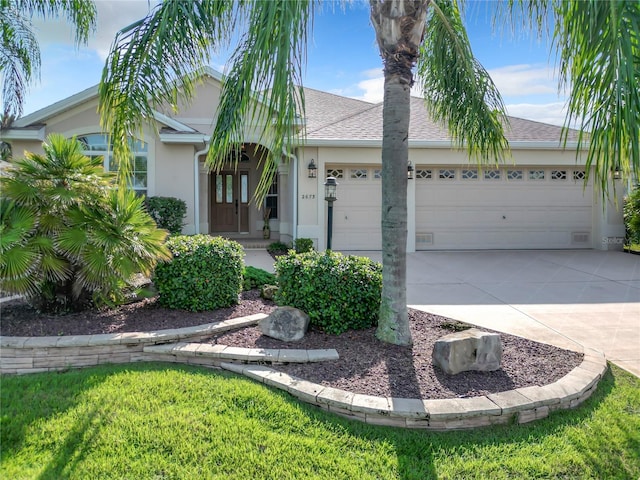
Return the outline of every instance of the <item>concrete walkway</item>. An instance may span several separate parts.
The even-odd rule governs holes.
[[[418,252],[407,255],[407,301],[411,307],[480,326],[521,336],[566,348],[576,349],[580,345],[604,352],[608,360],[640,377],[640,256],[621,253],[586,250],[569,250],[565,251],[483,251],[461,252]],[[246,264],[273,271],[271,257],[263,250],[247,250]],[[369,257],[377,261],[381,260],[381,252],[345,252]]]

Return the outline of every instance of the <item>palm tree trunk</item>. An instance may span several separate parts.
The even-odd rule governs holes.
[[[384,64],[385,81],[383,111],[382,172],[382,210],[381,214],[383,279],[381,304],[376,337],[383,341],[400,345],[412,344],[406,301],[407,194],[408,139],[410,114],[410,90],[413,83],[413,69],[418,57],[419,47],[424,35],[426,16],[429,0],[370,0],[372,23],[376,32],[377,41]]]
[[[397,72],[388,72],[385,68],[385,78],[383,112],[382,177],[382,212],[381,216],[383,271],[383,285],[378,328],[376,334],[377,338],[383,341],[400,345],[411,345],[411,338],[406,301],[406,254],[407,232],[407,180],[408,138],[410,103],[410,84]]]

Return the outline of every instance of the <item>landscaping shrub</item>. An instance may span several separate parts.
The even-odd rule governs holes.
[[[121,292],[135,273],[150,275],[158,260],[171,258],[164,244],[167,232],[159,229],[144,207],[143,200],[132,191],[115,189],[114,176],[104,171],[102,159],[84,156],[80,142],[56,134],[49,136],[43,145],[44,155],[27,152],[24,159],[18,160],[0,178],[0,189],[3,198],[0,203],[0,289],[9,293],[23,294],[32,305],[42,311],[55,312],[81,309],[118,300]]]
[[[148,211],[159,227],[167,230],[172,234],[181,234],[183,223],[187,209],[185,201],[174,197],[169,197],[155,196],[146,198],[145,203]]]
[[[289,247],[287,244],[277,241],[279,242],[272,242],[267,248],[267,250],[270,254],[275,255],[280,255],[288,253]]]
[[[275,275],[262,269],[250,266],[244,267],[243,276],[243,290],[247,291],[252,289],[259,288],[266,284],[271,285],[276,283],[276,279]]]
[[[305,253],[314,250],[313,240],[309,238],[299,238],[294,241],[294,248],[297,253]]]
[[[276,302],[280,305],[289,305],[302,310],[308,314],[312,324],[331,334],[339,334],[351,329],[363,329],[376,325],[380,306],[382,282],[382,266],[366,257],[348,256],[329,251],[322,253],[313,251],[307,253],[299,254],[292,252],[285,256],[280,257],[276,263],[276,273],[280,289],[276,295]]]
[[[196,235],[192,236],[179,235],[168,238],[167,246],[173,255],[172,261],[158,264],[155,271],[154,283],[159,293],[159,303],[169,308],[197,311],[211,310],[237,304],[242,285],[243,258],[244,252],[239,243],[220,237],[213,237],[206,235]]]
[[[627,243],[628,245],[640,244],[640,184],[626,197],[623,212],[624,220],[626,229]]]

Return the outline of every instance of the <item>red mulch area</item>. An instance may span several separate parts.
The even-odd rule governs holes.
[[[383,343],[375,339],[375,329],[347,332],[336,337],[311,329],[300,342],[288,343],[263,336],[257,326],[226,333],[211,339],[211,343],[253,348],[291,348],[314,349],[335,348],[341,357],[336,361],[305,364],[278,365],[273,367],[295,376],[324,385],[370,395],[415,398],[459,398],[489,394],[534,385],[544,385],[556,381],[581,363],[583,355],[501,333],[503,351],[502,368],[493,372],[465,372],[455,375],[448,375],[432,365],[431,354],[435,340],[454,331],[460,324],[450,319],[410,309],[413,347],[401,347]],[[91,311],[59,316],[42,315],[18,300],[0,304],[0,333],[5,336],[42,336],[75,335],[145,331],[192,326],[261,312],[268,313],[276,307],[273,303],[260,298],[258,291],[243,292],[239,305],[210,312],[191,312],[161,308],[153,298],[107,311]]]

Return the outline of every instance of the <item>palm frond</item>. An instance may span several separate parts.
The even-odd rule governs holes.
[[[558,23],[554,37],[560,60],[560,85],[569,86],[569,99],[565,126],[577,119],[580,127],[579,144],[587,147],[586,161],[587,173],[593,167],[603,195],[607,192],[612,172],[620,169],[626,178],[640,177],[640,70],[640,2],[620,0],[587,0],[579,2],[558,1],[557,10]],[[569,132],[565,127],[563,138],[566,143]]]
[[[114,158],[119,167],[120,185],[125,185],[131,172],[131,154],[128,139],[133,136],[142,137],[143,125],[152,119],[154,109],[175,109],[180,99],[190,100],[193,95],[198,70],[210,61],[212,50],[226,45],[233,28],[233,14],[237,7],[233,0],[206,0],[199,2],[186,2],[182,0],[166,0],[151,11],[146,17],[118,32],[105,65],[99,89],[100,95],[100,113],[103,130],[111,134],[114,147]]]
[[[40,64],[40,52],[37,40],[28,20],[12,7],[0,9],[0,70],[2,78],[2,101],[4,106],[2,112],[3,116],[20,116],[22,112],[22,107],[27,86],[33,79],[38,77]]]
[[[431,2],[431,11],[427,19],[425,38],[422,44],[417,66],[418,80],[422,89],[428,110],[435,120],[447,126],[448,130],[459,147],[466,146],[471,157],[484,162],[497,162],[503,159],[508,149],[508,144],[504,132],[504,126],[507,122],[504,106],[500,94],[484,67],[474,58],[456,1],[451,0]]]
[[[298,123],[304,111],[304,96],[301,88],[303,68],[306,62],[307,34],[311,33],[314,5],[313,1],[298,1],[278,0],[274,1],[255,1],[248,13],[248,25],[246,33],[231,59],[231,67],[222,91],[217,120],[207,161],[210,168],[218,171],[241,141],[247,124],[263,124],[268,127],[260,131],[259,142],[266,146],[268,153],[263,160],[264,170],[256,190],[255,199],[258,203],[265,197],[283,153],[291,151],[291,146],[298,137]],[[259,102],[251,93],[256,91],[264,93]]]
[[[97,10],[94,2],[90,0],[5,0],[8,4],[13,4],[14,9],[24,14],[29,17],[35,16],[39,16],[43,18],[64,16],[71,25],[75,33],[75,39],[78,44],[87,42],[90,34],[96,28]]]

